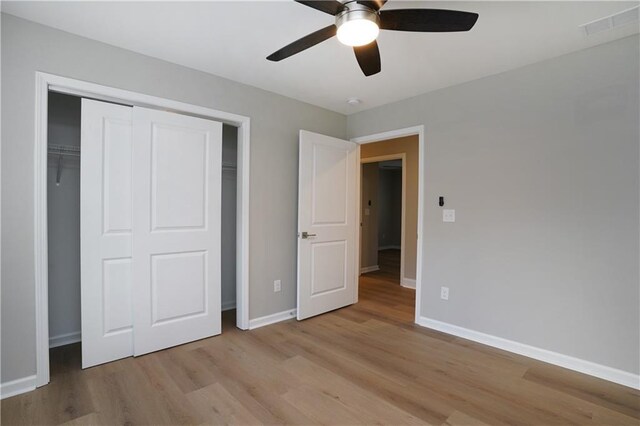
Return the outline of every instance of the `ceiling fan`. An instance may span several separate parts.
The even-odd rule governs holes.
[[[475,25],[479,14],[468,12],[439,9],[404,9],[380,10],[388,0],[350,0],[343,2],[335,0],[294,0],[297,2],[325,13],[335,16],[335,23],[312,33],[288,45],[268,56],[268,60],[277,62],[300,52],[337,35],[338,40],[345,45],[352,46],[357,60],[365,76],[371,76],[381,71],[381,63],[379,49],[376,40],[380,30],[388,30],[418,32],[451,32],[468,31]]]

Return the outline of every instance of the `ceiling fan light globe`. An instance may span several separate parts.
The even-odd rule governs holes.
[[[354,19],[342,23],[338,28],[337,33],[337,37],[340,42],[348,46],[361,46],[366,45],[374,41],[378,36],[379,32],[379,28],[377,24],[371,20],[367,19]]]

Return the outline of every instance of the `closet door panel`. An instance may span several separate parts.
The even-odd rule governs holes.
[[[105,335],[110,335],[124,331],[130,333],[133,322],[132,320],[131,287],[132,262],[130,258],[122,258],[118,259],[108,259],[103,262],[103,295],[104,329]],[[132,354],[131,348],[126,351],[127,356]],[[130,347],[133,342],[128,342]]]
[[[172,230],[202,230],[206,229],[207,209],[207,188],[209,135],[207,131],[193,131],[156,124],[152,127],[151,152],[152,166],[150,180],[152,188],[151,199],[151,223],[153,231]]]
[[[134,323],[134,354],[139,355],[215,335],[221,333],[221,225],[222,123],[167,112],[134,107],[133,187],[134,191],[133,237]]]
[[[132,178],[131,149],[131,120],[124,121],[105,118],[104,123],[103,156],[103,186],[104,201],[103,208],[104,234],[125,233],[130,236],[131,232],[131,209],[132,199],[131,186]],[[131,115],[131,107],[122,107],[127,109],[128,115]]]
[[[84,368],[133,355],[132,268],[132,108],[82,98],[81,171],[81,276],[82,364]]]

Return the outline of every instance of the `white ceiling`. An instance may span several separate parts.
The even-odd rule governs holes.
[[[382,58],[382,73],[367,78],[360,71],[352,51],[334,38],[279,63],[267,62],[266,56],[294,40],[333,22],[333,17],[291,1],[218,2],[1,2],[3,12],[113,45],[255,86],[343,113],[348,114],[515,68],[638,33],[637,23],[586,37],[579,25],[637,5],[639,2],[456,2],[398,1],[390,0],[385,9],[413,7],[456,9],[477,12],[480,16],[476,26],[468,33],[432,33],[428,34],[382,31],[378,40]],[[354,107],[346,104],[346,98],[360,98],[364,103]]]

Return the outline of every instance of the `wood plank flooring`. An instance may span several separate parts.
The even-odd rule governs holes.
[[[378,251],[378,261],[379,271],[374,271],[376,272],[366,274],[367,277],[375,277],[377,280],[384,281],[390,284],[400,285],[400,268],[401,250],[395,249],[386,249]]]
[[[250,331],[240,331],[234,327],[233,310],[224,314],[223,335],[136,358],[130,358],[85,370],[80,370],[80,345],[74,345],[53,349],[51,353],[51,383],[33,392],[2,400],[2,425],[37,424],[177,425],[182,424],[363,424],[500,425],[504,424],[545,425],[593,424],[606,425],[640,425],[640,392],[591,377],[413,325],[414,291],[397,285],[381,271],[362,276],[359,304],[301,322],[292,320]]]

